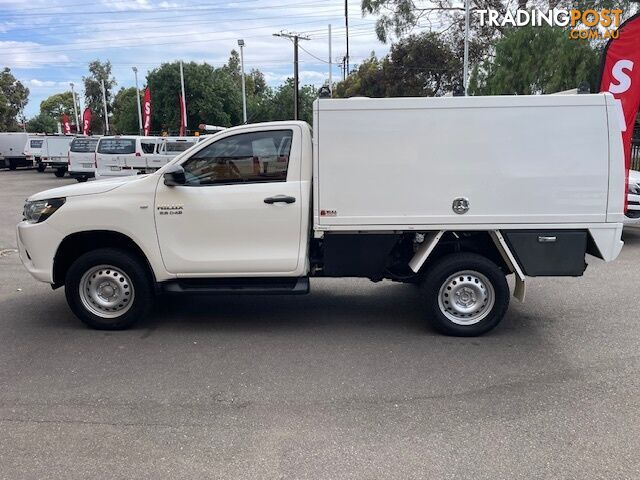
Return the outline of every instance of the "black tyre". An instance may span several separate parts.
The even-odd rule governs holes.
[[[37,166],[37,171],[41,173],[45,171],[46,167],[46,165],[42,163],[38,163]]]
[[[87,181],[89,179],[86,177],[76,177],[77,182],[82,183]]]
[[[123,250],[108,248],[91,251],[84,254],[74,261],[67,273],[65,284],[65,292],[68,304],[75,315],[83,322],[92,328],[104,330],[115,330],[126,329],[148,313],[153,303],[154,293],[151,277],[146,266],[138,257]]]
[[[9,160],[9,170],[13,170],[12,171],[17,169],[17,161],[15,160]]]
[[[56,177],[60,178],[64,177],[65,173],[66,173],[66,169],[64,168],[58,168],[54,173]]]
[[[478,336],[496,327],[505,315],[509,304],[510,291],[504,274],[497,265],[483,256],[471,253],[459,253],[446,256],[433,263],[424,279],[423,288],[426,295],[428,318],[433,327],[444,334],[456,336]]]

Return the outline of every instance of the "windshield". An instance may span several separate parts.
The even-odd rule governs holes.
[[[99,143],[97,152],[103,154],[131,154],[135,153],[135,139],[121,139],[113,138],[111,139],[102,139]]]
[[[93,139],[77,138],[72,141],[70,148],[70,152],[95,152],[96,146],[98,139]]]

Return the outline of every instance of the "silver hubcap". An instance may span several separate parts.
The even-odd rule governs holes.
[[[447,278],[440,289],[438,297],[438,301],[441,312],[451,321],[459,325],[471,325],[479,322],[488,316],[494,306],[495,294],[493,286],[486,276],[476,271],[467,270],[458,272]]]
[[[116,318],[127,312],[132,306],[135,293],[131,280],[123,271],[110,265],[100,265],[90,269],[82,276],[79,287],[79,294],[84,307],[92,313],[103,318]]]

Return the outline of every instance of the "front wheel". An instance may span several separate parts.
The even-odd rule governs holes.
[[[46,167],[46,165],[42,163],[38,163],[37,166],[37,171],[41,173],[45,171]]]
[[[496,264],[484,257],[473,253],[458,253],[441,258],[430,268],[424,279],[423,288],[427,298],[428,317],[433,327],[445,334],[456,336],[477,336],[487,332],[499,324],[507,310],[510,297],[510,291],[504,274]]]
[[[17,161],[15,160],[9,160],[9,170],[13,171],[17,169]]]
[[[146,267],[138,257],[119,249],[104,248],[92,251],[84,254],[74,261],[67,274],[65,284],[65,292],[68,304],[76,316],[87,325],[95,329],[108,330],[126,329],[149,312],[153,301],[153,291],[151,279]]]
[[[88,179],[88,177],[76,177],[77,182],[82,183],[87,181]]]
[[[66,169],[64,168],[58,168],[54,173],[56,177],[60,178],[64,177],[65,173],[66,173]]]

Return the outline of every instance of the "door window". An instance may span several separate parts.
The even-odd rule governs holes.
[[[155,149],[155,142],[148,142],[142,141],[141,144],[141,148],[143,153],[148,154],[153,154]]]
[[[260,132],[246,133],[224,138],[213,143],[195,154],[182,164],[188,185],[204,185],[269,182],[284,182],[286,179],[293,132],[289,130],[274,130]]]

